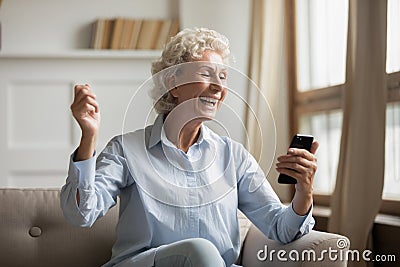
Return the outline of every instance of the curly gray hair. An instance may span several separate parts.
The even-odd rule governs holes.
[[[223,35],[213,30],[205,28],[196,28],[192,29],[185,29],[181,31],[175,36],[171,38],[169,42],[165,46],[160,58],[152,63],[151,71],[153,76],[163,70],[175,65],[200,59],[205,51],[214,51],[220,54],[225,64],[229,64],[229,58],[230,52],[228,39]],[[154,101],[154,107],[157,113],[161,114],[165,114],[171,111],[176,106],[174,98],[168,90],[172,88],[166,88],[166,81],[167,77],[163,77],[163,81],[154,80],[154,85],[150,91],[150,95]],[[161,75],[165,76],[169,75]]]

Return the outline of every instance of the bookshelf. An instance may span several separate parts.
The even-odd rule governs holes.
[[[168,42],[171,37],[176,35],[180,28],[179,19],[148,19],[128,17],[122,17],[108,18],[98,18],[92,23],[91,34],[90,48],[98,50],[104,49],[121,50],[158,50],[163,48],[164,44]]]

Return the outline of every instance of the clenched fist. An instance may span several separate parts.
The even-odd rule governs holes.
[[[99,131],[100,125],[100,113],[99,106],[96,100],[96,96],[88,84],[83,85],[76,85],[74,88],[74,99],[71,105],[71,109],[73,116],[76,120],[80,127],[82,132],[81,141],[78,149],[75,155],[75,161],[85,160],[93,156],[96,145],[97,136]]]
[[[82,135],[88,137],[97,135],[100,127],[100,115],[99,106],[96,100],[96,96],[88,84],[83,85],[76,85],[74,88],[74,100],[71,106],[71,110],[74,117],[78,123],[82,131]]]

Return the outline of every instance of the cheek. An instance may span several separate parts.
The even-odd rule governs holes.
[[[226,96],[226,91],[225,89],[222,93],[221,99],[218,103],[218,108],[220,108],[222,104],[223,103]]]
[[[222,92],[221,91],[222,95],[221,100],[223,101],[224,100],[226,96],[228,91],[227,90],[225,87]]]
[[[187,85],[181,86],[179,87],[179,91],[177,97],[178,104],[188,100],[195,98],[199,96],[202,90],[199,90],[199,86],[195,84],[189,84]]]
[[[191,98],[199,97],[203,92],[208,90],[209,86],[209,84],[207,83],[196,83],[186,88],[188,89],[187,94],[190,95]]]

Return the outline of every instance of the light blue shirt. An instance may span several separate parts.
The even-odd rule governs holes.
[[[165,136],[163,125],[163,116],[159,115],[152,126],[113,138],[97,158],[74,162],[71,156],[67,180],[61,191],[61,206],[67,220],[74,225],[89,227],[117,203],[117,196],[120,197],[119,221],[116,230],[117,238],[112,250],[112,259],[103,266],[111,266],[127,258],[131,258],[139,266],[153,266],[155,254],[159,246],[189,238],[204,238],[210,241],[217,247],[227,266],[231,266],[236,260],[240,251],[240,240],[237,210],[238,208],[269,238],[285,243],[290,242],[309,232],[314,224],[311,209],[306,217],[297,215],[291,206],[287,207],[282,204],[265,177],[257,162],[243,146],[227,137],[219,136],[203,125],[197,142],[185,153],[174,146]],[[79,190],[80,202],[78,207],[76,200],[76,191]]]

